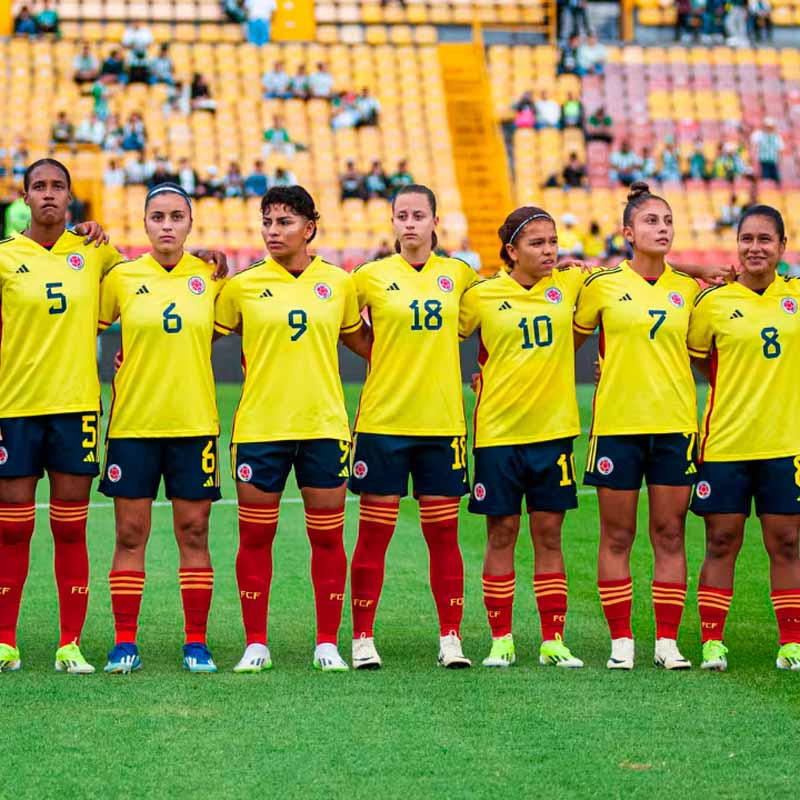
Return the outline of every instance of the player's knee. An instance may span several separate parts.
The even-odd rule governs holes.
[[[536,549],[542,551],[561,552],[561,525],[558,523],[548,523],[543,525],[538,525],[534,535]]]
[[[605,526],[602,531],[602,538],[606,549],[613,555],[620,556],[629,554],[633,544],[635,536],[635,529],[624,526]]]
[[[771,560],[783,563],[790,563],[798,560],[798,533],[796,529],[792,528],[786,528],[781,530],[772,532],[766,542],[766,548]]]
[[[196,551],[208,551],[208,520],[205,515],[201,516],[198,515],[184,520],[176,524],[175,532],[182,549]]]
[[[136,520],[119,520],[117,524],[116,533],[116,538],[117,546],[126,550],[135,551],[140,549],[145,546],[148,534],[147,527]]]
[[[738,551],[737,542],[738,537],[734,531],[723,530],[708,531],[706,538],[706,556],[711,559],[719,560],[723,560],[731,557]]]
[[[654,547],[662,553],[673,555],[678,554],[683,552],[685,548],[685,530],[681,519],[671,519],[658,522],[653,526],[653,537]]]
[[[499,519],[493,521],[489,527],[487,534],[487,544],[489,549],[494,550],[505,550],[514,546],[517,537],[518,527],[514,520]]]

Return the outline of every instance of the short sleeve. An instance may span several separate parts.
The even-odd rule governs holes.
[[[105,244],[100,248],[101,268],[101,274],[104,279],[114,266],[124,260],[123,256],[116,248],[109,244]]]
[[[100,287],[100,303],[98,324],[98,328],[102,331],[111,326],[118,318],[120,314],[119,299],[119,295],[121,276],[120,268],[109,270],[102,281]]]
[[[462,340],[470,336],[480,325],[480,315],[479,292],[475,289],[465,292],[462,296],[460,305],[459,322],[459,338]]]
[[[234,332],[241,323],[241,308],[238,289],[238,281],[230,280],[223,286],[216,299],[214,328],[217,333],[228,335]]]
[[[696,358],[703,359],[708,357],[712,348],[713,340],[711,302],[705,299],[705,295],[701,293],[697,298],[690,317],[687,339],[687,344],[690,356]]]
[[[368,305],[368,292],[369,286],[368,273],[364,265],[354,270],[352,274],[356,295],[358,308],[362,309]]]
[[[459,261],[462,269],[464,282],[463,285],[465,291],[481,281],[481,277],[467,264]]]
[[[602,296],[595,281],[587,279],[581,290],[577,299],[573,322],[573,329],[580,334],[589,335],[595,330],[601,321],[602,307]]]
[[[347,334],[355,332],[364,324],[360,312],[359,305],[355,283],[353,277],[348,275],[346,279],[343,283],[344,295],[344,302],[340,332]]]

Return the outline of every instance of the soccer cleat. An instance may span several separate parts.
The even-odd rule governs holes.
[[[611,655],[607,662],[607,669],[633,670],[634,666],[634,658],[635,652],[634,641],[632,638],[622,637],[616,639],[612,639],[612,643]]]
[[[247,646],[245,651],[239,662],[233,669],[234,673],[245,674],[253,674],[271,670],[273,666],[271,659],[269,648],[263,644],[254,643]]]
[[[800,671],[800,643],[785,643],[779,650],[776,662],[776,667],[783,670]]]
[[[134,643],[119,643],[114,646],[108,655],[108,661],[104,668],[105,672],[111,674],[129,674],[133,671],[141,669],[142,664],[138,651],[138,646]]]
[[[0,643],[0,672],[11,672],[19,670],[21,666],[20,654],[18,648],[12,646],[7,644]]]
[[[357,639],[353,639],[352,644],[352,661],[354,669],[358,670],[362,669],[373,670],[381,668],[382,660],[375,647],[373,637],[367,637],[363,634]]]
[[[655,666],[670,670],[687,670],[691,668],[691,663],[688,659],[684,658],[678,649],[676,639],[661,638],[656,640],[655,646],[654,661]]]
[[[350,669],[339,653],[336,645],[331,643],[323,643],[316,646],[313,659],[313,665],[314,669],[325,672],[345,672]]]
[[[501,637],[493,638],[490,653],[482,662],[482,666],[494,668],[504,668],[512,665],[516,662],[515,649],[512,633],[510,633]]]
[[[185,669],[193,673],[216,673],[217,669],[216,665],[208,648],[205,643],[188,643],[183,646],[183,659],[182,664]]]
[[[462,669],[471,667],[471,661],[464,656],[462,649],[461,641],[455,632],[451,631],[447,636],[440,636],[440,648],[437,661],[439,665],[449,669]]]
[[[584,662],[573,655],[569,649],[564,643],[560,635],[556,633],[556,638],[552,640],[542,642],[540,649],[539,661],[541,665],[550,665],[565,668],[583,668]]]
[[[74,675],[80,675],[93,674],[95,671],[95,667],[88,663],[82,654],[76,640],[59,648],[56,653],[54,667],[56,671],[63,672]]]
[[[719,640],[708,640],[702,644],[702,658],[701,669],[705,670],[725,672],[727,668],[727,662],[726,655],[729,649]]]

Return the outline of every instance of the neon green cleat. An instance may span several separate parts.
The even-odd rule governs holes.
[[[19,670],[21,666],[20,654],[18,648],[6,644],[0,643],[0,672],[11,672]]]
[[[508,634],[502,637],[493,638],[490,654],[484,659],[482,663],[484,667],[501,668],[509,667],[516,662],[515,647],[512,634]]]
[[[540,653],[539,660],[541,665],[550,665],[565,668],[582,668],[584,665],[583,661],[574,656],[558,634],[556,634],[556,639],[542,642],[540,649]]]
[[[95,673],[95,667],[88,663],[82,654],[76,640],[70,643],[59,648],[56,653],[55,664],[54,666],[56,671],[63,672],[74,675],[83,675]]]
[[[800,643],[787,643],[780,647],[777,658],[776,663],[777,669],[796,671],[800,671]]]
[[[709,640],[703,643],[702,650],[702,658],[701,669],[706,670],[723,672],[727,670],[727,657],[728,649],[721,640]]]

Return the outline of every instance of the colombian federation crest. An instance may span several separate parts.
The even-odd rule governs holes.
[[[711,492],[711,487],[708,481],[700,481],[695,488],[695,493],[698,499],[705,500],[710,496]]]
[[[313,290],[316,296],[321,300],[329,300],[332,296],[332,291],[331,287],[327,284],[323,282],[315,283]]]
[[[119,482],[122,476],[122,470],[120,466],[116,464],[110,464],[107,469],[107,474],[108,480],[114,483]]]
[[[442,274],[437,280],[438,287],[444,292],[449,293],[453,291],[454,287],[454,283],[452,279],[448,276]]]
[[[237,471],[237,475],[238,479],[244,482],[248,482],[252,479],[253,473],[252,467],[248,463],[243,463],[238,466]]]
[[[683,308],[685,304],[685,300],[681,294],[677,292],[670,292],[668,296],[669,301],[674,307],[679,308]]]
[[[614,465],[613,461],[609,458],[604,456],[600,458],[597,462],[597,469],[600,474],[606,476],[611,474],[614,469]]]
[[[8,460],[8,452],[4,446],[0,446],[0,465],[4,465]]]
[[[481,502],[485,499],[487,494],[485,485],[481,483],[476,483],[473,488],[473,496],[477,502]]]
[[[66,258],[68,266],[74,270],[77,271],[81,270],[85,264],[85,260],[83,256],[79,253],[70,253]]]
[[[561,290],[556,287],[550,287],[545,291],[544,296],[546,300],[552,304],[561,304],[563,297]]]
[[[363,460],[359,460],[354,463],[353,468],[353,475],[358,479],[363,479],[368,473],[368,466]]]
[[[781,306],[785,313],[792,315],[796,314],[798,310],[798,304],[796,300],[792,297],[784,297],[781,301]]]
[[[206,284],[204,280],[199,276],[191,276],[188,281],[188,287],[191,292],[196,295],[202,295],[206,288]]]

